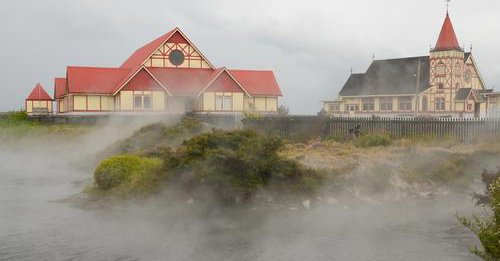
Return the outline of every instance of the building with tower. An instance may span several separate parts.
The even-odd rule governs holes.
[[[123,113],[169,113],[180,114],[188,112],[208,114],[227,114],[240,113],[247,111],[264,114],[269,113],[277,113],[278,107],[278,100],[282,94],[272,71],[250,70],[234,70],[223,67],[215,67],[187,37],[178,27],[170,31],[135,51],[120,67],[112,68],[71,66],[67,67],[65,77],[55,78],[54,85],[54,97],[56,105],[56,114],[100,114]],[[26,107],[28,112],[30,103],[26,102]]]
[[[492,108],[492,102],[498,95],[487,89],[471,50],[470,52],[466,52],[460,46],[454,30],[448,11],[435,46],[430,50],[430,54],[426,56],[380,60],[374,60],[365,73],[351,74],[349,78],[341,90],[337,99],[323,102],[323,109],[329,114],[335,116],[384,116],[391,117],[395,116],[446,117],[485,117]]]

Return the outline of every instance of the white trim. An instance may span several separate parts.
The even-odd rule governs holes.
[[[478,75],[484,91],[484,89],[487,89],[484,81],[480,71],[478,67],[474,57],[473,56],[471,52],[468,58],[465,62],[465,66],[466,65],[468,60],[470,59],[472,62],[474,66],[474,68],[477,74]]]
[[[252,97],[247,91],[235,78],[224,66],[221,71],[214,77],[211,80],[196,96],[197,97],[198,97],[203,93],[204,93],[207,88],[209,88],[212,83],[224,72],[226,72],[236,83],[244,92],[247,96]]]
[[[118,89],[112,94],[112,96],[116,96],[134,77],[143,69],[162,87],[170,96],[174,96],[168,91],[168,89],[163,86],[157,78],[153,76],[151,72],[149,72],[145,66],[141,66],[126,82]]]
[[[373,97],[402,97],[411,96],[413,97],[417,94],[396,94],[398,95],[393,94],[389,94],[387,95],[368,95],[350,96],[342,96],[342,100],[344,98],[356,98]]]

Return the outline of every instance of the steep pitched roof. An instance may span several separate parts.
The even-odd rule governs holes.
[[[85,93],[108,94],[112,94],[118,84],[125,76],[129,74],[130,69],[126,68],[112,68],[90,67],[67,67],[67,84],[70,93]]]
[[[282,96],[282,93],[277,82],[273,71],[246,70],[228,70],[248,93],[253,96]]]
[[[177,28],[175,28],[170,31],[148,43],[135,51],[120,67],[123,68],[135,68],[140,65],[154,52],[166,41],[173,35]]]
[[[66,90],[66,78],[55,78],[54,85],[54,96],[56,99],[60,98],[65,94]]]
[[[374,60],[365,74],[352,74],[347,81],[340,92],[340,96],[386,95],[402,95],[419,93],[427,89],[430,85],[429,68],[430,64],[428,56],[417,57],[383,60]],[[417,82],[418,60],[421,65],[420,72],[420,84],[417,89]]]
[[[456,50],[460,50],[460,46],[457,38],[450,18],[448,13],[447,12],[445,20],[442,26],[442,28],[435,47],[434,51]]]
[[[46,101],[51,101],[52,99],[49,94],[48,94],[40,83],[38,83],[33,89],[29,96],[25,99],[27,100]]]

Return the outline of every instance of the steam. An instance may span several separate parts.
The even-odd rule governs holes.
[[[164,119],[159,116],[146,119],[114,119],[77,137],[65,137],[48,135],[15,139],[4,138],[0,152],[0,221],[0,260],[231,260],[448,260],[475,260],[468,252],[468,246],[475,244],[473,237],[454,220],[454,212],[468,213],[474,209],[467,193],[458,194],[433,200],[410,200],[399,202],[376,204],[363,202],[323,201],[318,203],[313,199],[313,209],[307,212],[299,203],[295,209],[224,209],[214,205],[206,209],[198,209],[195,204],[184,202],[178,205],[169,205],[158,199],[144,202],[100,208],[84,209],[59,201],[80,192],[88,181],[99,159],[94,156],[118,140],[125,138],[145,124]],[[362,168],[355,170],[369,172],[373,170],[367,162],[361,160]],[[166,123],[175,124],[179,119],[169,119]],[[491,161],[498,159],[492,156]]]

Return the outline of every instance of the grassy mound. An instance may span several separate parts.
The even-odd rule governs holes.
[[[274,199],[287,197],[302,198],[310,198],[317,190],[323,180],[322,173],[305,167],[294,161],[279,156],[278,152],[284,146],[279,138],[263,136],[252,130],[242,130],[230,131],[214,130],[211,132],[198,135],[184,141],[179,147],[173,148],[166,146],[155,146],[151,148],[142,148],[137,152],[142,156],[123,155],[104,160],[96,170],[94,175],[95,189],[109,194],[130,195],[153,195],[160,184],[164,184],[168,187],[180,191],[185,196],[201,202],[207,201],[231,205],[237,203],[251,203],[260,192],[264,192]],[[162,143],[162,139],[157,142]]]
[[[387,146],[391,144],[392,143],[392,139],[389,135],[379,134],[375,134],[371,135],[363,135],[357,139],[353,140],[353,144],[357,147],[361,147],[363,148],[370,147],[383,146]]]

